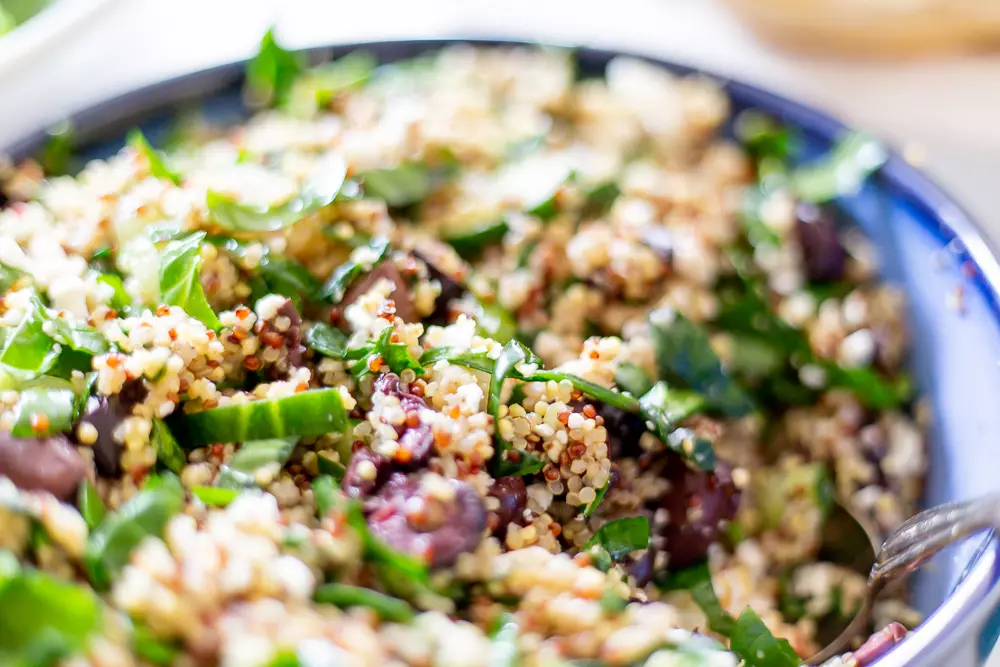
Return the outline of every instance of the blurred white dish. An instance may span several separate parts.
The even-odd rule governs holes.
[[[81,22],[101,7],[111,2],[111,0],[53,0],[50,4],[26,21],[0,37],[0,76],[23,59],[47,46],[52,48],[60,36]]]

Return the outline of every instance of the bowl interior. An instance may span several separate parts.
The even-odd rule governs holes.
[[[925,495],[926,505],[967,498],[994,490],[1000,455],[1000,440],[992,436],[1000,431],[1000,411],[993,406],[1000,393],[1000,311],[995,286],[1000,284],[1000,267],[976,227],[943,193],[895,155],[877,177],[868,181],[860,193],[842,202],[877,247],[886,280],[902,286],[908,294],[913,351],[911,369],[934,414],[930,434],[930,466]],[[196,107],[214,122],[233,122],[244,116],[239,93],[242,65],[231,64],[152,86],[79,113],[74,120],[85,158],[105,157],[121,147],[125,131],[139,124],[154,144],[165,136],[177,114]],[[924,614],[937,609],[968,573],[965,591],[939,613],[937,630],[923,632],[925,641],[937,644],[935,636],[959,622],[996,581],[996,539],[991,536],[973,540],[946,553],[917,577],[912,600]],[[801,130],[808,154],[826,150],[845,127],[821,113],[744,84],[723,80],[736,110],[758,108]],[[412,41],[360,45],[384,62],[406,58],[453,41]],[[582,75],[600,75],[614,53],[583,49],[577,51]],[[40,133],[6,149],[16,157],[35,152],[44,139]],[[310,51],[313,60],[337,56],[359,47],[347,46]],[[661,63],[675,72],[689,73],[688,67]],[[883,662],[897,664],[891,657]]]

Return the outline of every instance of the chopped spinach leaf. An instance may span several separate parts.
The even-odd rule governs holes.
[[[128,133],[127,144],[148,162],[150,173],[156,178],[169,181],[176,185],[180,185],[182,180],[179,174],[168,166],[165,156],[154,149],[140,130],[137,128]]]
[[[354,348],[345,353],[345,358],[354,361],[350,368],[351,374],[359,380],[375,373],[377,368],[384,364],[393,372],[398,374],[407,369],[413,370],[416,375],[424,375],[424,370],[420,362],[411,355],[407,346],[403,343],[391,342],[395,329],[391,326],[387,326],[382,331],[377,339],[360,348]]]
[[[337,60],[314,67],[306,71],[293,82],[287,98],[286,106],[293,114],[302,117],[312,117],[318,109],[328,106],[335,96],[342,92],[356,89],[366,84],[377,63],[370,54],[362,52],[352,52]]]
[[[499,358],[495,361],[494,368],[490,383],[487,401],[487,412],[493,417],[495,430],[494,441],[495,453],[491,460],[490,466],[496,477],[500,477],[499,470],[503,462],[508,460],[507,453],[512,447],[499,435],[499,415],[501,403],[501,397],[504,381],[510,376],[517,373],[516,365],[521,362],[532,363],[538,363],[537,357],[527,348],[517,340],[512,340],[504,346]],[[523,458],[527,452],[519,452]]]
[[[283,103],[288,97],[295,82],[304,69],[304,60],[300,55],[286,50],[276,43],[272,29],[267,32],[262,39],[257,55],[247,63],[245,74],[245,92],[250,103],[255,106],[267,106]]]
[[[627,392],[633,396],[639,397],[643,395],[653,388],[654,382],[650,376],[642,369],[636,365],[628,362],[623,362],[616,365],[615,384],[623,391]]]
[[[39,160],[41,167],[46,174],[52,176],[66,175],[75,168],[74,152],[76,143],[76,135],[74,126],[68,121],[63,121],[48,130]]]
[[[93,484],[90,480],[86,480],[79,486],[77,501],[77,507],[89,530],[94,530],[101,522],[107,513],[107,509],[104,503]]]
[[[297,438],[273,438],[261,440],[253,440],[244,442],[227,463],[221,467],[215,483],[216,488],[237,489],[259,486],[258,475],[269,472],[276,473],[286,464],[297,442]]]
[[[373,238],[368,247],[370,252],[366,254],[365,261],[359,261],[356,257],[358,251],[354,252],[349,260],[335,269],[322,288],[321,296],[335,304],[339,304],[347,290],[354,281],[366,272],[370,270],[385,258],[390,246],[389,238],[381,237]]]
[[[776,638],[752,609],[748,606],[737,620],[730,636],[730,649],[742,658],[746,667],[799,667],[801,660],[786,640]]]
[[[716,459],[711,441],[694,434],[690,429],[678,428],[678,424],[690,416],[704,409],[706,403],[702,396],[691,391],[671,389],[666,383],[661,381],[639,399],[640,411],[645,420],[653,424],[655,433],[666,446],[704,470],[714,470]]]
[[[156,638],[145,625],[133,622],[134,626],[132,640],[132,647],[136,654],[145,661],[158,667],[167,667],[173,663],[181,649],[175,644]]]
[[[391,168],[371,170],[358,174],[366,197],[383,200],[390,208],[402,208],[416,204],[423,200],[449,176],[454,170],[451,162],[439,168],[430,167],[426,162],[408,161]]]
[[[212,507],[225,507],[232,503],[242,492],[242,488],[226,488],[215,486],[196,486],[191,489],[192,494],[200,500],[206,505]]]
[[[383,621],[399,623],[406,623],[412,620],[415,614],[409,604],[404,601],[367,588],[335,583],[330,583],[319,586],[316,590],[314,597],[315,601],[324,604],[330,604],[343,609],[360,606],[372,609]]]
[[[793,190],[800,199],[814,203],[823,203],[839,197],[856,193],[866,179],[883,165],[887,159],[888,153],[882,144],[870,136],[862,133],[848,133],[839,139],[830,152],[820,159],[798,167],[791,175]]]
[[[650,536],[650,526],[647,517],[626,517],[606,523],[598,529],[584,547],[584,551],[596,545],[606,550],[613,560],[619,561],[632,552],[648,548]]]
[[[501,242],[509,229],[506,219],[499,219],[481,223],[466,229],[445,231],[442,238],[455,249],[462,258],[468,260],[473,259],[481,255],[486,247]]]
[[[187,462],[187,457],[168,427],[161,419],[152,419],[150,441],[156,451],[158,464],[160,463],[172,472],[179,475]]]
[[[209,304],[200,281],[200,272],[203,262],[200,249],[205,237],[205,232],[195,232],[184,237],[173,240],[167,244],[160,257],[159,280],[161,295],[164,303],[181,307],[189,315],[199,320],[211,329],[217,329],[221,326],[217,317]]]
[[[735,627],[736,620],[723,609],[714,590],[710,571],[706,562],[677,572],[668,574],[665,581],[659,586],[665,590],[686,590],[705,615],[708,622],[709,629],[727,637],[731,635]]]
[[[347,337],[342,331],[322,322],[317,322],[308,329],[305,336],[305,344],[319,354],[336,359],[343,360],[346,354],[348,341]]]
[[[10,434],[19,438],[29,438],[70,431],[77,414],[77,398],[75,393],[68,389],[60,389],[50,388],[27,389],[22,390]]]

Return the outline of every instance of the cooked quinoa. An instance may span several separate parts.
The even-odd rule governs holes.
[[[851,614],[864,594],[864,575],[823,557],[822,526],[836,501],[885,534],[914,512],[927,464],[920,415],[903,369],[908,346],[902,294],[879,280],[877,257],[836,200],[878,166],[882,152],[869,138],[849,135],[833,153],[797,168],[795,134],[755,111],[737,115],[717,81],[677,76],[638,60],[616,58],[603,78],[578,79],[570,52],[460,47],[380,67],[362,53],[309,70],[268,36],[248,69],[246,97],[254,111],[242,125],[188,124],[171,148],[154,150],[139,132],[109,159],[89,162],[73,176],[46,174],[37,161],[8,167],[0,213],[0,663],[22,665],[787,667],[822,647],[816,629]],[[865,666],[906,633],[896,622],[835,664]],[[879,621],[918,623],[901,599],[884,600]]]

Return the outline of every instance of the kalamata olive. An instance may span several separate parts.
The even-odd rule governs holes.
[[[481,541],[486,524],[486,511],[482,500],[472,487],[458,480],[448,480],[454,495],[449,500],[430,496],[417,477],[394,473],[376,496],[364,504],[369,530],[376,536],[395,548],[425,559],[434,567],[446,567],[454,564],[461,554],[473,551]]]
[[[353,282],[346,292],[340,304],[341,309],[345,309],[367,292],[381,279],[387,279],[396,286],[390,297],[395,303],[395,315],[403,320],[410,323],[419,321],[407,283],[393,262],[387,259],[378,264],[373,270]]]
[[[85,412],[74,426],[71,434],[74,439],[77,437],[79,424],[86,423],[94,426],[97,432],[97,439],[92,445],[96,470],[101,476],[111,478],[119,476],[121,472],[120,459],[123,444],[114,438],[114,432],[124,419],[130,415],[133,407],[144,400],[149,391],[140,379],[125,381],[119,393],[108,397],[103,396],[91,397],[88,401]]]
[[[376,491],[388,480],[392,467],[390,459],[367,448],[363,448],[353,453],[348,463],[344,478],[343,488],[351,497],[358,498],[366,497]]]
[[[414,469],[426,464],[432,452],[434,441],[434,436],[430,425],[420,422],[414,425],[408,421],[396,428],[399,446],[405,454],[397,457],[394,465],[399,468]],[[419,416],[420,412],[427,409],[425,401],[419,396],[405,390],[398,375],[391,373],[384,373],[373,382],[373,390],[389,396],[394,396],[399,400],[401,410],[407,415],[415,413]]]
[[[413,252],[414,256],[426,265],[429,277],[440,284],[441,290],[435,301],[434,310],[426,320],[431,324],[446,325],[449,320],[451,302],[461,298],[466,290],[464,286],[450,275],[442,271],[421,253]]]
[[[669,489],[649,504],[654,513],[653,532],[663,540],[659,547],[668,554],[667,567],[672,570],[682,569],[698,562],[704,558],[710,545],[718,540],[720,532],[720,524],[733,518],[738,510],[741,493],[733,482],[730,467],[721,461],[717,462],[714,474],[691,468],[679,455],[669,452],[661,457],[659,473],[669,481]],[[662,509],[667,512],[663,523],[657,523],[655,512]]]
[[[797,228],[798,239],[803,255],[805,270],[810,281],[831,282],[841,280],[844,276],[846,252],[840,240],[833,210],[828,206],[819,206],[808,203],[799,203],[796,208]]]
[[[599,415],[604,418],[604,426],[607,432],[607,440],[610,458],[614,461],[624,457],[638,457],[643,451],[640,445],[640,438],[646,430],[643,420],[638,415],[624,411],[619,408],[595,402],[595,406]]]
[[[883,656],[905,638],[907,634],[906,628],[898,622],[893,622],[874,634],[858,649],[852,653],[856,667],[867,667]]]
[[[291,299],[287,299],[277,311],[278,316],[284,316],[290,320],[290,325],[283,333],[285,345],[288,351],[288,360],[291,366],[300,366],[305,348],[302,343],[302,320],[299,313]]]
[[[654,567],[655,559],[657,552],[653,546],[644,551],[642,555],[631,560],[626,567],[628,574],[634,578],[636,587],[644,587],[652,581],[655,573]]]
[[[45,491],[62,500],[70,500],[88,472],[88,465],[65,435],[59,434],[43,438],[15,438],[8,431],[0,432],[0,475],[7,477],[21,490]]]
[[[505,533],[507,526],[511,523],[525,525],[524,512],[527,505],[527,490],[523,477],[517,476],[498,477],[489,490],[489,495],[499,500],[500,505],[498,509],[493,512],[497,519],[497,527],[494,533],[501,535]]]

